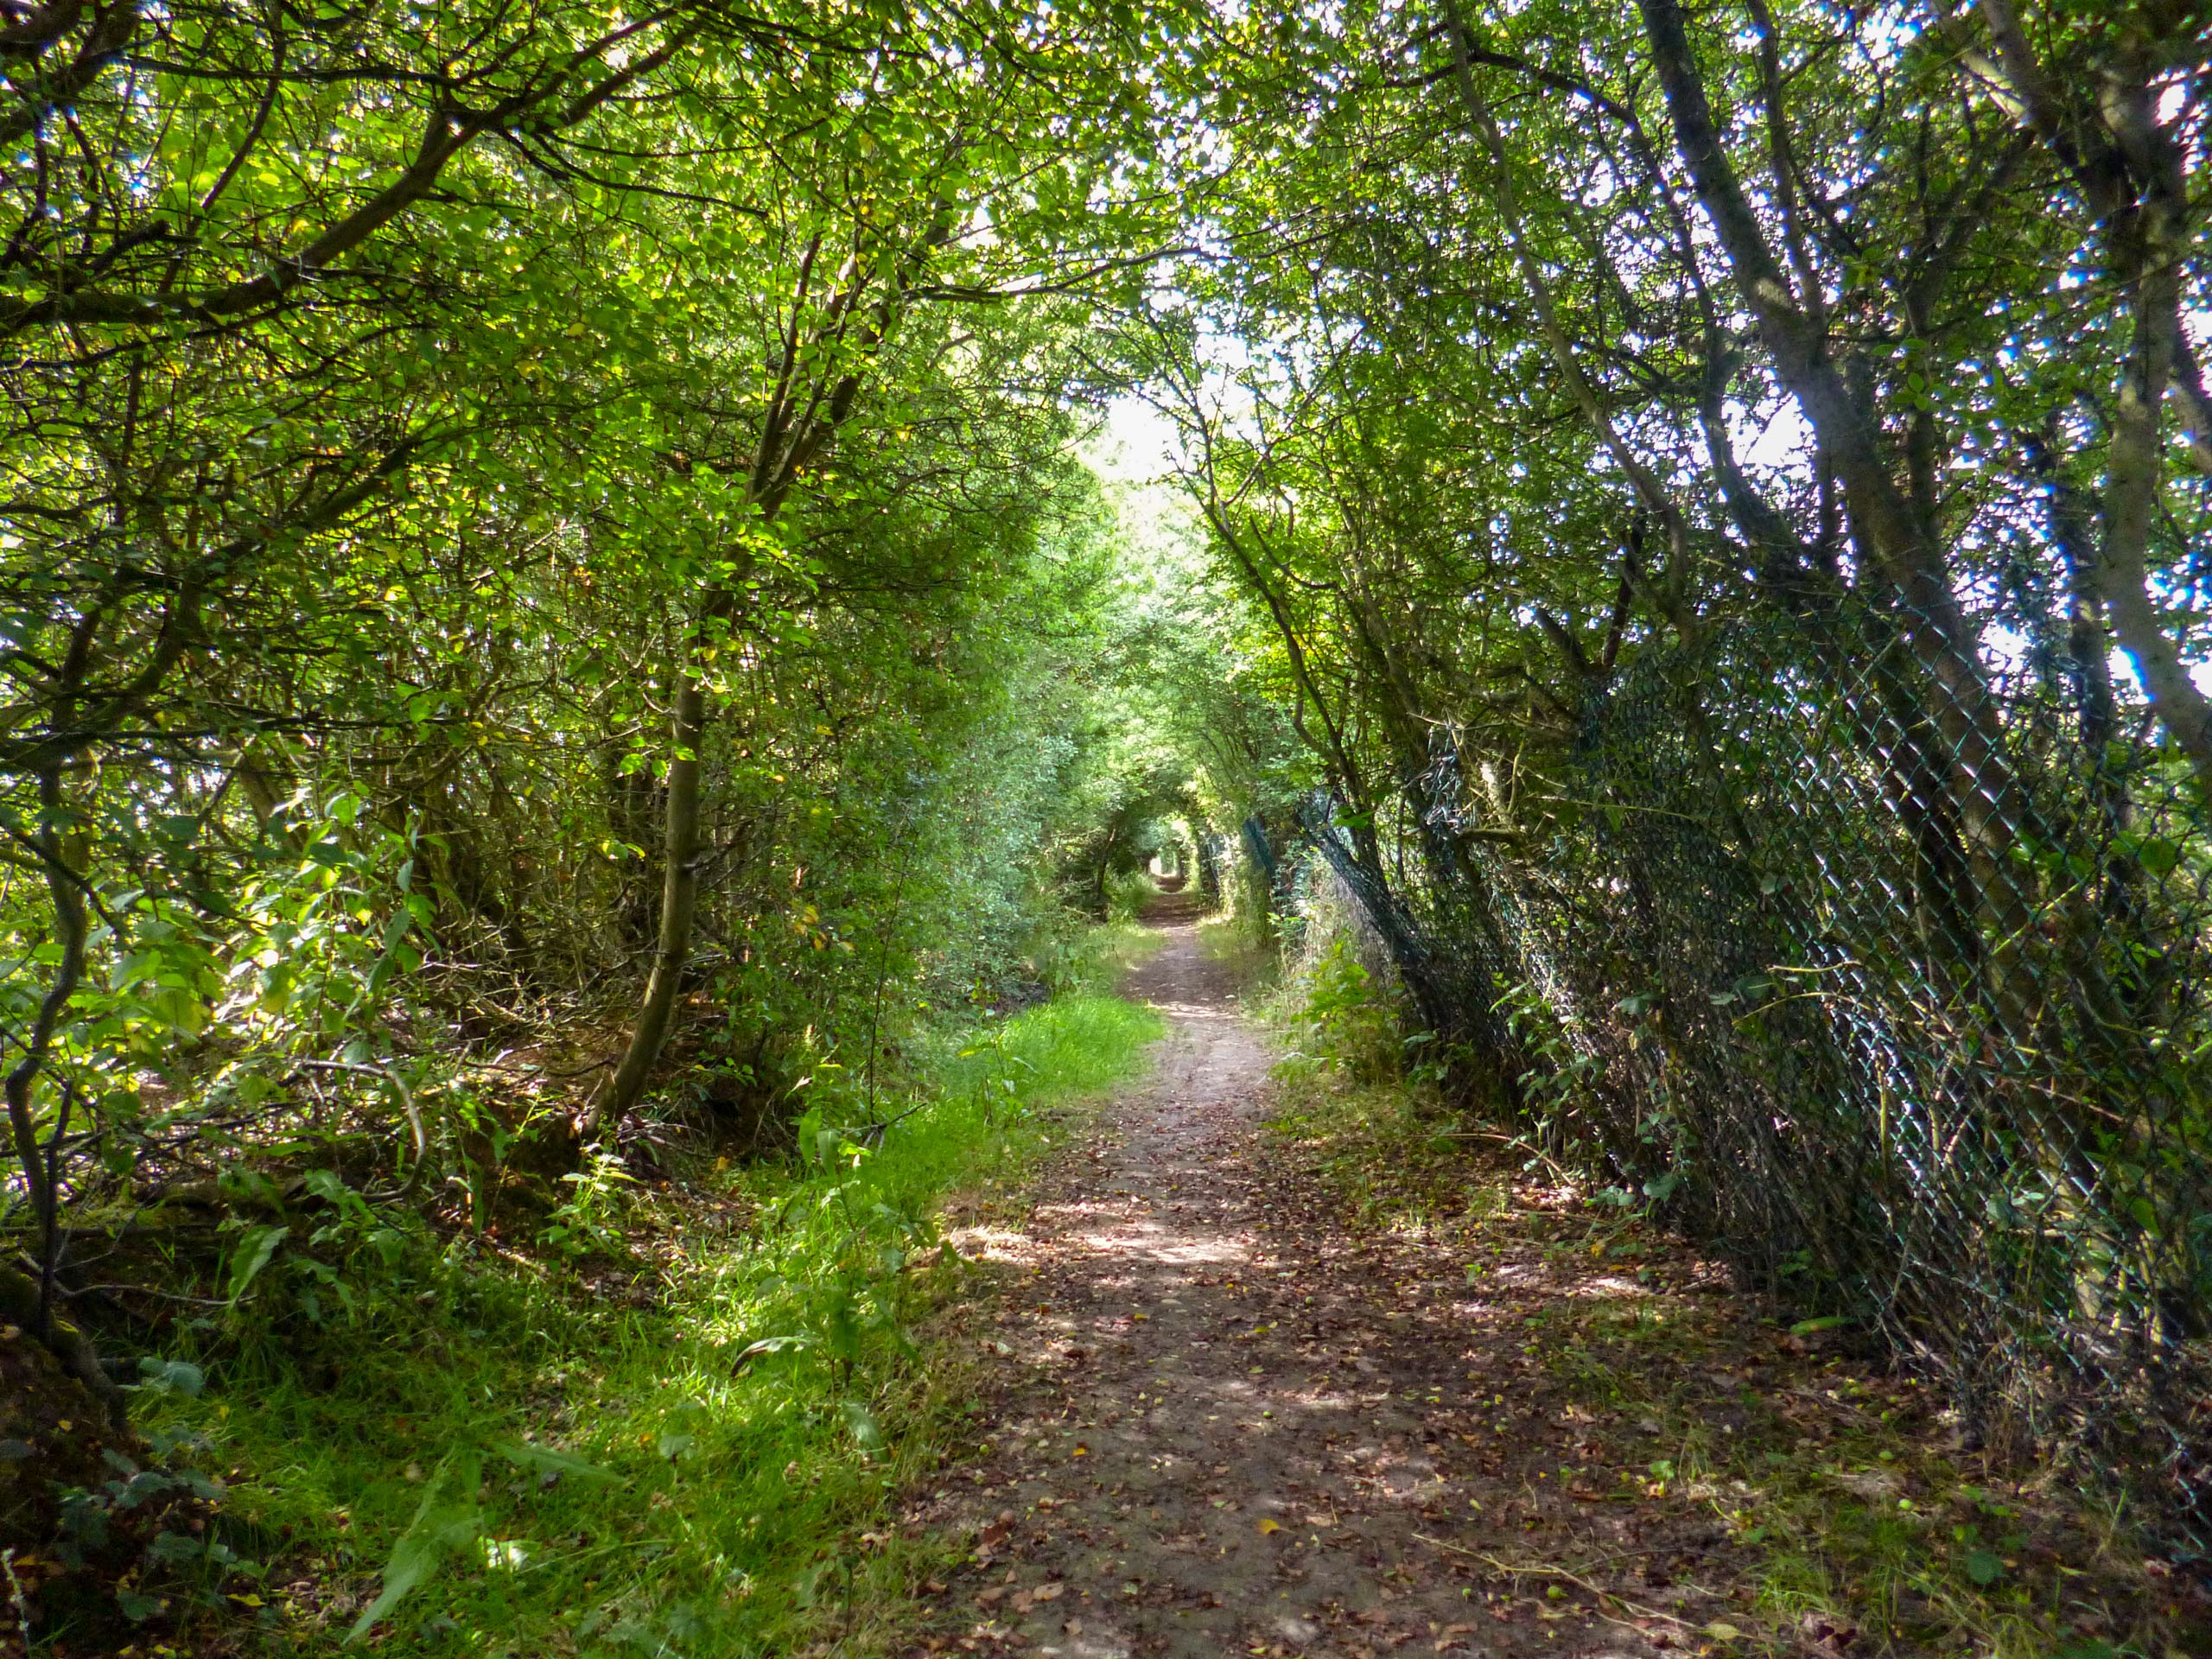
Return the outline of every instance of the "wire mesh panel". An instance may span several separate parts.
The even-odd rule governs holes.
[[[1944,1376],[1972,1425],[2070,1446],[2158,1501],[2182,1533],[2212,1542],[2206,1507],[2212,1427],[2212,852],[2202,799],[2140,709],[2124,709],[2095,666],[2024,652],[2010,663],[1953,643],[1917,617],[1831,609],[1713,626],[1694,646],[1649,650],[1586,702],[1573,742],[1511,800],[1469,787],[1452,749],[1408,791],[1422,810],[1412,879],[1398,880],[1320,803],[1307,814],[1319,848],[1389,940],[1416,1007],[1504,1088],[1551,1152],[1651,1200],[1766,1285],[1843,1311]]]

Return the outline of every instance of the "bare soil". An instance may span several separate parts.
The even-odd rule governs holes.
[[[1044,1178],[1025,1224],[964,1230],[958,1248],[994,1266],[1001,1287],[974,1330],[992,1378],[973,1455],[912,1499],[907,1529],[945,1536],[966,1564],[929,1588],[908,1652],[1020,1653],[1076,1659],[1241,1654],[1365,1659],[1389,1652],[1623,1659],[1725,1650],[1831,1656],[1918,1651],[1904,1624],[1872,1633],[1832,1617],[1783,1622],[1753,1606],[1760,1552],[1724,1519],[1726,1495],[1669,1477],[1683,1414],[1718,1442],[1763,1435],[1790,1447],[1842,1445],[1858,1419],[1942,1431],[1934,1406],[1897,1379],[1842,1380],[1853,1363],[1740,1313],[1723,1276],[1669,1245],[1631,1261],[1587,1249],[1588,1214],[1574,1195],[1513,1187],[1510,1213],[1478,1218],[1488,1255],[1469,1273],[1470,1228],[1366,1227],[1297,1140],[1269,1132],[1271,1048],[1237,1008],[1229,972],[1200,951],[1191,901],[1167,899],[1153,914],[1168,944],[1128,987],[1170,1019],[1154,1075],[1106,1116],[1096,1135]],[[1940,1502],[1908,1465],[1868,1471],[1875,1507]],[[1674,1313],[1677,1334],[1657,1347],[1603,1341],[1625,1310]]]

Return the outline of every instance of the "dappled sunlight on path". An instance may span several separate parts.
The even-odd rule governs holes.
[[[941,1594],[937,1629],[914,1651],[1020,1651],[1076,1659],[1241,1653],[1363,1656],[1417,1641],[1419,1652],[1647,1655],[1643,1637],[1586,1611],[1544,1623],[1491,1614],[1433,1536],[1470,1513],[1468,1496],[1445,1465],[1422,1414],[1484,1306],[1392,1277],[1335,1226],[1333,1201],[1285,1168],[1258,1128],[1268,1102],[1269,1049],[1235,1006],[1230,973],[1201,951],[1188,900],[1155,908],[1168,942],[1128,986],[1170,1017],[1154,1075],[1046,1184],[1024,1230],[958,1234],[961,1250],[1013,1269],[988,1350],[1013,1361],[1014,1376],[994,1405],[986,1456],[928,1498],[919,1513],[938,1527],[975,1529],[976,1559]]]

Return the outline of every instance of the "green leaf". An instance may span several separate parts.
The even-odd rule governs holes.
[[[787,1335],[766,1338],[755,1341],[740,1352],[734,1363],[733,1371],[741,1370],[755,1358],[805,1351],[816,1345],[813,1338],[803,1335]]]
[[[571,1454],[527,1443],[497,1442],[490,1449],[518,1467],[543,1475],[553,1475],[603,1485],[620,1484],[623,1477]]]
[[[399,1539],[385,1567],[379,1593],[367,1606],[343,1640],[346,1646],[355,1643],[434,1574],[454,1550],[476,1541],[482,1535],[482,1518],[474,1497],[480,1475],[480,1460],[474,1455],[463,1455],[442,1465],[406,1533]],[[445,1496],[449,1486],[456,1495],[449,1499]]]
[[[271,1224],[245,1229],[232,1255],[228,1289],[228,1300],[234,1307],[257,1278],[265,1269],[289,1234],[289,1228],[280,1224]]]
[[[841,1402],[841,1409],[855,1440],[863,1448],[872,1451],[880,1449],[884,1442],[880,1426],[874,1414],[862,1402],[849,1400]]]
[[[159,1599],[125,1588],[116,1591],[117,1605],[125,1618],[134,1623],[142,1623],[160,1611],[162,1604]]]
[[[201,1368],[182,1361],[168,1360],[148,1355],[138,1361],[138,1370],[144,1381],[137,1386],[150,1392],[179,1394],[190,1397],[198,1397],[204,1389],[205,1375]]]

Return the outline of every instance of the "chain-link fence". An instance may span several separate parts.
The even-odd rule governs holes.
[[[2195,784],[2101,664],[2027,640],[2007,659],[1955,647],[1919,619],[1830,610],[1713,626],[1694,646],[1651,650],[1585,700],[1578,732],[1543,766],[1512,776],[1464,775],[1456,747],[1407,786],[1407,830],[1391,838],[1314,803],[1306,826],[1388,943],[1419,1016],[1453,1041],[1560,1159],[1638,1198],[1801,1305],[1825,1306],[1878,1332],[1948,1381],[1970,1427],[2070,1450],[2132,1485],[2197,1544],[2212,1543],[2212,846]]]

